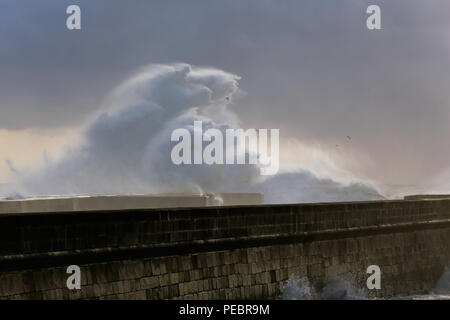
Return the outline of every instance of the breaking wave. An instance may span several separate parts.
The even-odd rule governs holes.
[[[173,165],[170,157],[172,144],[170,138],[173,129],[184,128],[192,132],[194,121],[202,121],[205,128],[216,128],[220,130],[239,127],[240,121],[236,113],[229,108],[238,90],[238,76],[213,68],[202,68],[180,63],[168,65],[151,65],[143,68],[116,88],[106,99],[100,108],[82,128],[80,142],[67,145],[61,157],[47,161],[45,165],[27,172],[18,170],[3,196],[20,197],[43,195],[163,193],[168,192],[178,193],[253,192],[262,192],[269,203],[363,200],[381,199],[380,195],[373,186],[363,183],[342,184],[330,179],[320,179],[306,169],[284,173],[262,180],[258,165]]]

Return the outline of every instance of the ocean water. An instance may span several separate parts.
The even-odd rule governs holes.
[[[282,287],[282,299],[285,300],[364,300],[373,299],[366,296],[364,290],[353,285],[351,281],[335,276],[329,278],[320,292],[314,289],[307,277],[297,277],[292,274]],[[390,298],[392,300],[450,300],[450,268],[447,267],[441,277],[436,284],[434,288],[430,293],[421,295],[401,296]]]

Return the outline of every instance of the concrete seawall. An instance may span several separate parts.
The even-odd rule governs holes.
[[[70,197],[50,198],[36,198],[16,200],[0,200],[0,214],[5,213],[34,213],[57,212],[91,211],[106,210],[119,210],[132,209],[197,207],[201,207],[217,205],[217,201],[222,205],[263,204],[263,195],[258,193],[220,193],[216,195],[212,194],[163,194],[141,195],[110,195],[94,196],[96,195]]]
[[[380,290],[366,290],[367,297],[385,297],[427,293],[432,289],[450,260],[450,200],[423,200],[419,201],[386,201],[318,204],[268,205],[220,207],[73,212],[20,213],[0,214],[0,299],[95,299],[99,298],[114,299],[236,299],[279,298],[282,284],[291,276],[307,276],[318,292],[330,276],[339,276],[349,280],[358,288],[366,289],[367,267],[375,264],[381,268],[382,286]],[[82,284],[81,290],[68,290],[66,268],[70,265],[80,265]]]

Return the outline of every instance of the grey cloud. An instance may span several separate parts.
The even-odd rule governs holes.
[[[373,32],[365,28],[365,10],[370,1],[287,0],[277,1],[149,1],[133,0],[133,4],[123,1],[41,1],[33,3],[19,0],[0,2],[0,128],[50,127],[76,125],[97,108],[103,96],[113,87],[139,66],[150,63],[185,62],[197,65],[213,66],[242,76],[241,86],[248,94],[237,103],[236,109],[247,126],[282,128],[282,134],[333,146],[348,135],[352,136],[352,146],[378,163],[365,174],[386,181],[417,182],[440,172],[449,163],[450,151],[442,139],[450,134],[449,120],[450,46],[448,41],[450,33],[450,2],[442,0],[422,1],[376,1],[382,8],[382,30]],[[66,6],[75,2],[83,9],[83,31],[69,33],[64,27]]]

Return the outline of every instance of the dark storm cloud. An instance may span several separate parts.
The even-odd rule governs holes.
[[[383,171],[376,165],[371,173],[387,179],[396,175],[416,179],[435,174],[449,163],[450,149],[437,141],[449,135],[450,31],[450,3],[446,1],[349,1],[318,0],[300,1],[212,1],[202,0],[180,1],[100,1],[0,1],[0,128],[50,127],[75,125],[97,107],[102,97],[131,71],[144,64],[180,61],[198,65],[210,65],[242,76],[241,88],[249,93],[239,102],[237,111],[249,126],[283,128],[283,134],[309,141],[317,141],[334,146],[335,142],[349,135],[355,148],[378,163],[391,164]],[[65,26],[65,10],[68,4],[79,4],[82,9],[82,31],[66,31]],[[367,4],[379,4],[382,11],[382,31],[368,31],[365,26]]]

